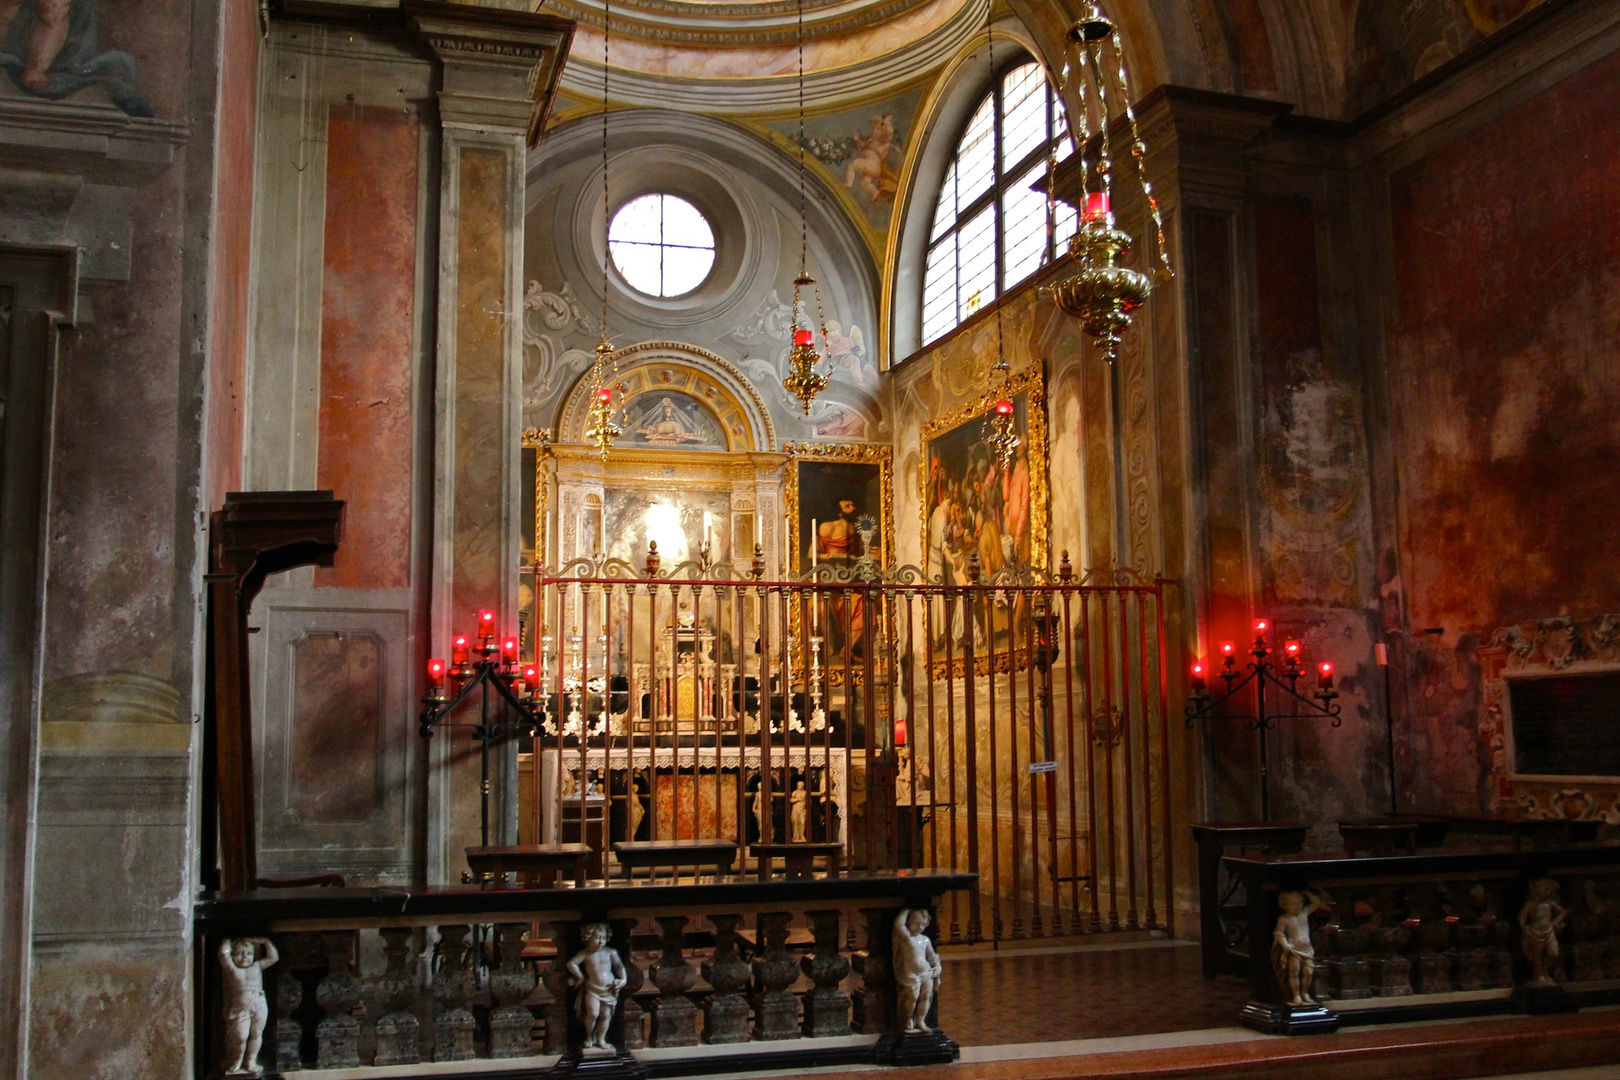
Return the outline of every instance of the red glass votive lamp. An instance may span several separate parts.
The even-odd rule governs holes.
[[[1202,661],[1197,661],[1192,666],[1192,676],[1191,683],[1192,689],[1196,692],[1201,692],[1205,690],[1205,668]]]
[[[455,634],[452,639],[452,663],[458,668],[464,667],[468,663],[469,655],[469,640],[465,634]]]
[[[538,667],[534,665],[528,665],[523,668],[521,681],[530,694],[538,694],[539,680]]]
[[[433,658],[428,661],[427,668],[429,687],[438,691],[444,687],[447,668],[445,660],[437,658]]]
[[[1267,619],[1262,618],[1254,620],[1254,636],[1256,644],[1264,644],[1267,639],[1267,633],[1270,625]]]
[[[1004,398],[995,403],[994,408],[995,413],[1000,416],[1009,416],[1013,414],[1014,410],[1014,403],[1009,399]]]
[[[1109,195],[1105,192],[1091,192],[1086,195],[1083,214],[1083,220],[1087,222],[1106,218],[1110,211],[1110,202]]]
[[[1333,679],[1334,665],[1328,661],[1323,661],[1318,665],[1319,673],[1319,685],[1321,689],[1333,689]]]
[[[1233,643],[1229,641],[1224,641],[1220,643],[1220,649],[1223,659],[1224,665],[1231,666],[1235,661],[1235,648]]]
[[[604,387],[597,391],[597,397],[600,402],[605,403],[611,403],[612,397],[612,389]]]
[[[505,637],[502,642],[501,650],[503,663],[516,664],[518,660],[519,642],[517,637]]]
[[[479,636],[486,641],[494,636],[495,611],[489,609],[481,609],[478,613]]]
[[[808,346],[813,344],[814,338],[814,333],[813,329],[807,328],[799,328],[794,331],[794,344],[797,346]]]

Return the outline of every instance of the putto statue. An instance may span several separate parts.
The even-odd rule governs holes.
[[[225,939],[219,947],[219,959],[224,972],[224,1052],[222,1066],[225,1076],[261,1076],[264,1070],[257,1062],[268,1012],[263,983],[263,971],[277,962],[279,957],[274,945],[265,937]]]
[[[904,1033],[925,1033],[929,1031],[926,1022],[943,971],[936,949],[925,932],[930,922],[930,913],[924,909],[902,909],[895,919],[893,935],[893,967],[898,990],[898,1014]]]
[[[1552,878],[1539,878],[1530,883],[1528,897],[1519,914],[1519,923],[1522,929],[1521,948],[1532,969],[1532,976],[1527,985],[1535,987],[1548,987],[1556,984],[1549,973],[1549,969],[1561,955],[1556,932],[1563,927],[1568,915],[1567,910],[1558,902],[1560,885]]]
[[[617,1053],[617,1049],[607,1042],[607,1033],[617,1004],[618,994],[627,983],[626,969],[618,953],[608,945],[611,929],[604,923],[590,923],[581,928],[583,947],[566,964],[574,985],[580,987],[577,1009],[579,1018],[586,1030],[584,1049]]]
[[[1279,904],[1282,909],[1274,929],[1272,951],[1272,965],[1282,994],[1289,1006],[1308,1006],[1316,1004],[1310,990],[1314,974],[1314,949],[1312,945],[1309,916],[1323,905],[1323,899],[1311,891],[1284,891],[1279,897]]]

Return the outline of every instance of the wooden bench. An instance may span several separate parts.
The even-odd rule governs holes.
[[[688,840],[614,842],[613,849],[627,879],[633,870],[640,868],[650,869],[669,868],[677,871],[682,867],[714,866],[717,876],[728,876],[733,873],[738,847],[735,841],[720,839],[686,839]]]
[[[771,860],[777,858],[784,859],[786,877],[790,879],[809,878],[813,876],[814,862],[817,858],[825,858],[829,877],[838,877],[840,870],[843,845],[837,842],[774,842],[752,844],[749,851],[759,858],[759,871],[762,878],[769,877]]]
[[[571,870],[575,886],[582,886],[585,881],[586,860],[591,854],[591,848],[582,842],[550,845],[512,845],[467,847],[466,854],[470,870],[478,881],[504,887],[505,874],[516,874],[520,885],[548,888],[555,885],[558,870]]]

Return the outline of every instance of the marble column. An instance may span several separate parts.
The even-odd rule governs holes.
[[[572,36],[571,22],[524,12],[420,2],[404,6],[412,28],[440,61],[441,184],[439,214],[439,269],[431,635],[437,655],[448,655],[448,636],[481,608],[497,609],[500,633],[516,633],[521,410],[523,229],[526,150],[537,137]],[[433,744],[428,878],[444,882],[460,875],[463,848],[480,841],[478,756],[456,738],[441,738]],[[508,745],[495,771],[489,842],[515,842],[517,761]]]

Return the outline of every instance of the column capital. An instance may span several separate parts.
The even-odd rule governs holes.
[[[523,134],[529,146],[534,146],[542,132],[572,40],[575,24],[570,20],[548,15],[428,0],[405,0],[401,7],[410,28],[444,66],[439,98],[441,122],[447,126],[464,126]]]

